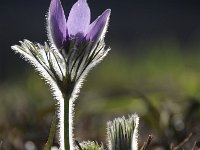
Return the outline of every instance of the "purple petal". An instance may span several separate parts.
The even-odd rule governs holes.
[[[108,23],[111,12],[110,8],[109,10],[108,8],[107,10],[103,12],[103,14],[96,19],[89,27],[88,32],[86,36],[86,39],[94,42],[97,42],[99,39],[104,38],[105,34],[107,30]]]
[[[87,0],[78,0],[73,6],[69,14],[69,16],[67,22],[67,26],[69,35],[76,36],[80,36],[81,33],[83,37],[85,35],[90,23],[90,9],[86,1]]]
[[[62,48],[67,35],[67,28],[65,15],[61,4],[60,0],[52,0],[50,5],[48,17],[48,27],[49,25],[48,33],[50,41],[56,45],[58,49],[59,48]]]

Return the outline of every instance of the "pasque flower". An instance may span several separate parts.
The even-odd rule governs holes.
[[[71,41],[73,41],[78,42],[75,44],[81,44],[90,42],[94,44],[100,40],[102,40],[104,37],[107,26],[107,25],[111,10],[109,9],[108,9],[100,16],[93,22],[90,25],[90,20],[91,16],[90,13],[90,9],[86,1],[87,0],[78,0],[73,6],[69,14],[67,21],[61,4],[59,0],[52,0],[49,11],[48,18],[48,32],[50,41],[55,44],[58,49],[64,49],[69,45]]]
[[[20,41],[21,45],[12,46],[12,49],[16,52],[21,54],[23,58],[32,64],[40,73],[50,86],[57,102],[57,117],[60,119],[58,124],[59,130],[60,150],[74,150],[73,129],[73,111],[74,101],[80,88],[83,79],[90,69],[100,62],[105,57],[109,50],[110,49],[105,48],[104,37],[107,30],[111,10],[109,9],[105,10],[94,22],[90,23],[90,9],[86,0],[78,0],[72,7],[67,20],[63,9],[60,0],[52,0],[49,9],[47,19],[47,31],[49,40],[43,45],[31,42],[28,40]]]
[[[50,6],[47,21],[47,28],[49,40],[54,47],[56,49],[67,59],[66,68],[66,74],[71,76],[71,80],[78,80],[86,68],[88,64],[93,64],[90,62],[96,62],[103,57],[103,55],[107,53],[107,50],[104,49],[104,37],[107,29],[109,18],[111,11],[112,10],[108,9],[100,16],[93,22],[90,25],[90,20],[91,16],[90,13],[90,9],[86,1],[87,0],[78,0],[73,6],[70,12],[67,21],[65,15],[65,14],[60,1],[58,0],[52,0]]]
[[[137,114],[133,114],[132,116],[131,114],[127,120],[125,117],[119,118],[114,119],[113,121],[109,121],[107,124],[108,143],[108,150],[138,150],[138,142],[137,144],[138,138],[138,132],[139,118]]]

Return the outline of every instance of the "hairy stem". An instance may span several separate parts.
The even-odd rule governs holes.
[[[59,111],[60,115],[59,117],[60,119],[60,126],[59,130],[60,134],[60,141],[61,150],[71,150],[69,133],[70,133],[69,130],[69,125],[70,127],[69,122],[70,122],[69,119],[69,108],[70,110],[69,106],[70,94],[67,94],[63,93],[63,101],[64,102],[60,103],[60,113]]]
[[[60,138],[61,150],[73,150],[74,148],[73,130],[73,104],[72,97],[73,97],[72,93],[74,89],[74,86],[70,84],[68,84],[68,88],[64,88],[66,89],[62,91],[63,99],[61,103],[60,104],[60,113],[59,111],[60,117],[59,115],[60,121]]]
[[[64,78],[62,82],[58,81],[57,81],[59,89],[59,92],[55,93],[55,95],[57,94],[58,105],[57,110],[57,117],[59,120],[58,126],[59,132],[59,138],[60,150],[74,150],[74,146],[73,131],[73,102],[75,86],[75,82],[73,80],[72,82],[70,78]]]

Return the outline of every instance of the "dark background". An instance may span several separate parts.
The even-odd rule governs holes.
[[[111,8],[112,12],[109,28],[106,38],[107,46],[112,48],[110,53],[103,63],[96,67],[88,77],[77,103],[75,120],[76,136],[78,140],[96,140],[105,142],[105,136],[106,122],[114,117],[128,114],[138,112],[141,117],[141,129],[140,146],[148,134],[152,134],[156,137],[151,147],[161,147],[168,150],[170,143],[178,143],[188,136],[191,131],[195,133],[189,144],[185,144],[186,148],[191,146],[194,142],[199,140],[200,112],[200,47],[200,2],[192,0],[127,0],[123,1],[115,0],[88,0],[92,15],[92,21],[107,8]],[[50,2],[49,0],[0,0],[0,99],[1,105],[0,118],[0,137],[3,141],[4,149],[24,149],[24,144],[31,140],[39,150],[44,144],[47,138],[49,128],[52,114],[54,111],[54,102],[46,85],[40,79],[39,75],[32,70],[34,69],[11,50],[10,46],[17,44],[19,40],[28,39],[34,42],[42,43],[47,40],[45,14],[47,13]],[[75,0],[62,0],[62,4],[65,10],[66,17]]]
[[[133,48],[152,42],[154,40],[171,40],[178,41],[183,48],[188,47],[191,45],[198,47],[200,30],[200,3],[197,1],[187,0],[189,1],[167,0],[156,0],[150,1],[146,0],[134,0],[118,1],[110,0],[108,1],[104,0],[98,1],[92,0],[88,0],[91,10],[93,19],[102,13],[107,8],[112,8],[112,13],[107,41],[112,48],[113,42],[117,42],[121,47],[121,51],[125,54],[130,54],[130,44]],[[35,0],[29,0],[11,1],[1,0],[0,7],[1,12],[0,15],[1,21],[0,26],[1,56],[0,70],[1,72],[0,79],[5,79],[8,74],[16,71],[15,67],[10,68],[10,66],[20,65],[16,55],[15,57],[10,50],[10,46],[25,38],[29,39],[33,41],[42,42],[46,40],[45,13],[46,15],[50,2],[46,0],[39,1]],[[62,1],[62,2],[66,15],[68,14],[70,9],[74,2],[71,0]],[[132,49],[131,53],[135,53]]]
[[[135,0],[117,1],[111,0],[107,1],[103,0],[99,1],[92,0],[88,0],[91,10],[93,19],[102,13],[107,8],[112,8],[112,13],[107,41],[112,48],[113,42],[117,42],[122,47],[121,50],[125,55],[130,54],[130,44],[132,48],[143,46],[147,43],[150,43],[154,40],[171,40],[178,41],[181,47],[198,46],[200,30],[200,3],[197,1],[187,0],[189,1],[167,0],[156,0],[150,1],[146,0]],[[14,44],[21,39],[27,38],[33,41],[42,42],[46,40],[45,13],[46,15],[50,2],[46,0],[39,1],[35,0],[29,0],[11,1],[1,0],[0,7],[1,12],[0,15],[1,20],[0,27],[1,55],[0,72],[1,70],[0,79],[2,80],[6,78],[6,76],[16,70],[14,66],[17,65],[21,66],[17,58],[10,50],[10,45]],[[73,0],[62,1],[62,2],[66,15],[68,14],[70,9],[74,2]],[[135,53],[132,49],[131,53]],[[12,68],[7,66],[13,66]]]

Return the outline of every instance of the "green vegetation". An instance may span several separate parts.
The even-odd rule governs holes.
[[[184,146],[184,148],[191,148],[196,140],[197,143],[200,137],[199,133],[200,117],[200,51],[190,50],[183,50],[177,45],[167,46],[148,46],[142,49],[140,53],[134,53],[134,50],[127,50],[128,56],[121,52],[117,52],[117,49],[113,49],[103,63],[98,66],[90,73],[78,99],[76,102],[75,113],[75,136],[78,142],[89,140],[103,141],[106,142],[106,122],[116,117],[130,114],[137,112],[140,117],[139,135],[140,133],[139,144],[141,146],[147,138],[149,134],[153,134],[152,148],[159,147],[163,147],[168,150],[171,143],[177,144],[184,140],[192,131],[192,138]],[[2,141],[2,149],[22,149],[23,145],[28,141],[33,141],[39,150],[43,147],[47,139],[54,110],[54,103],[49,91],[47,89],[45,84],[36,73],[27,71],[18,76],[13,80],[5,81],[0,84],[0,138]],[[56,138],[53,145],[56,145]]]

